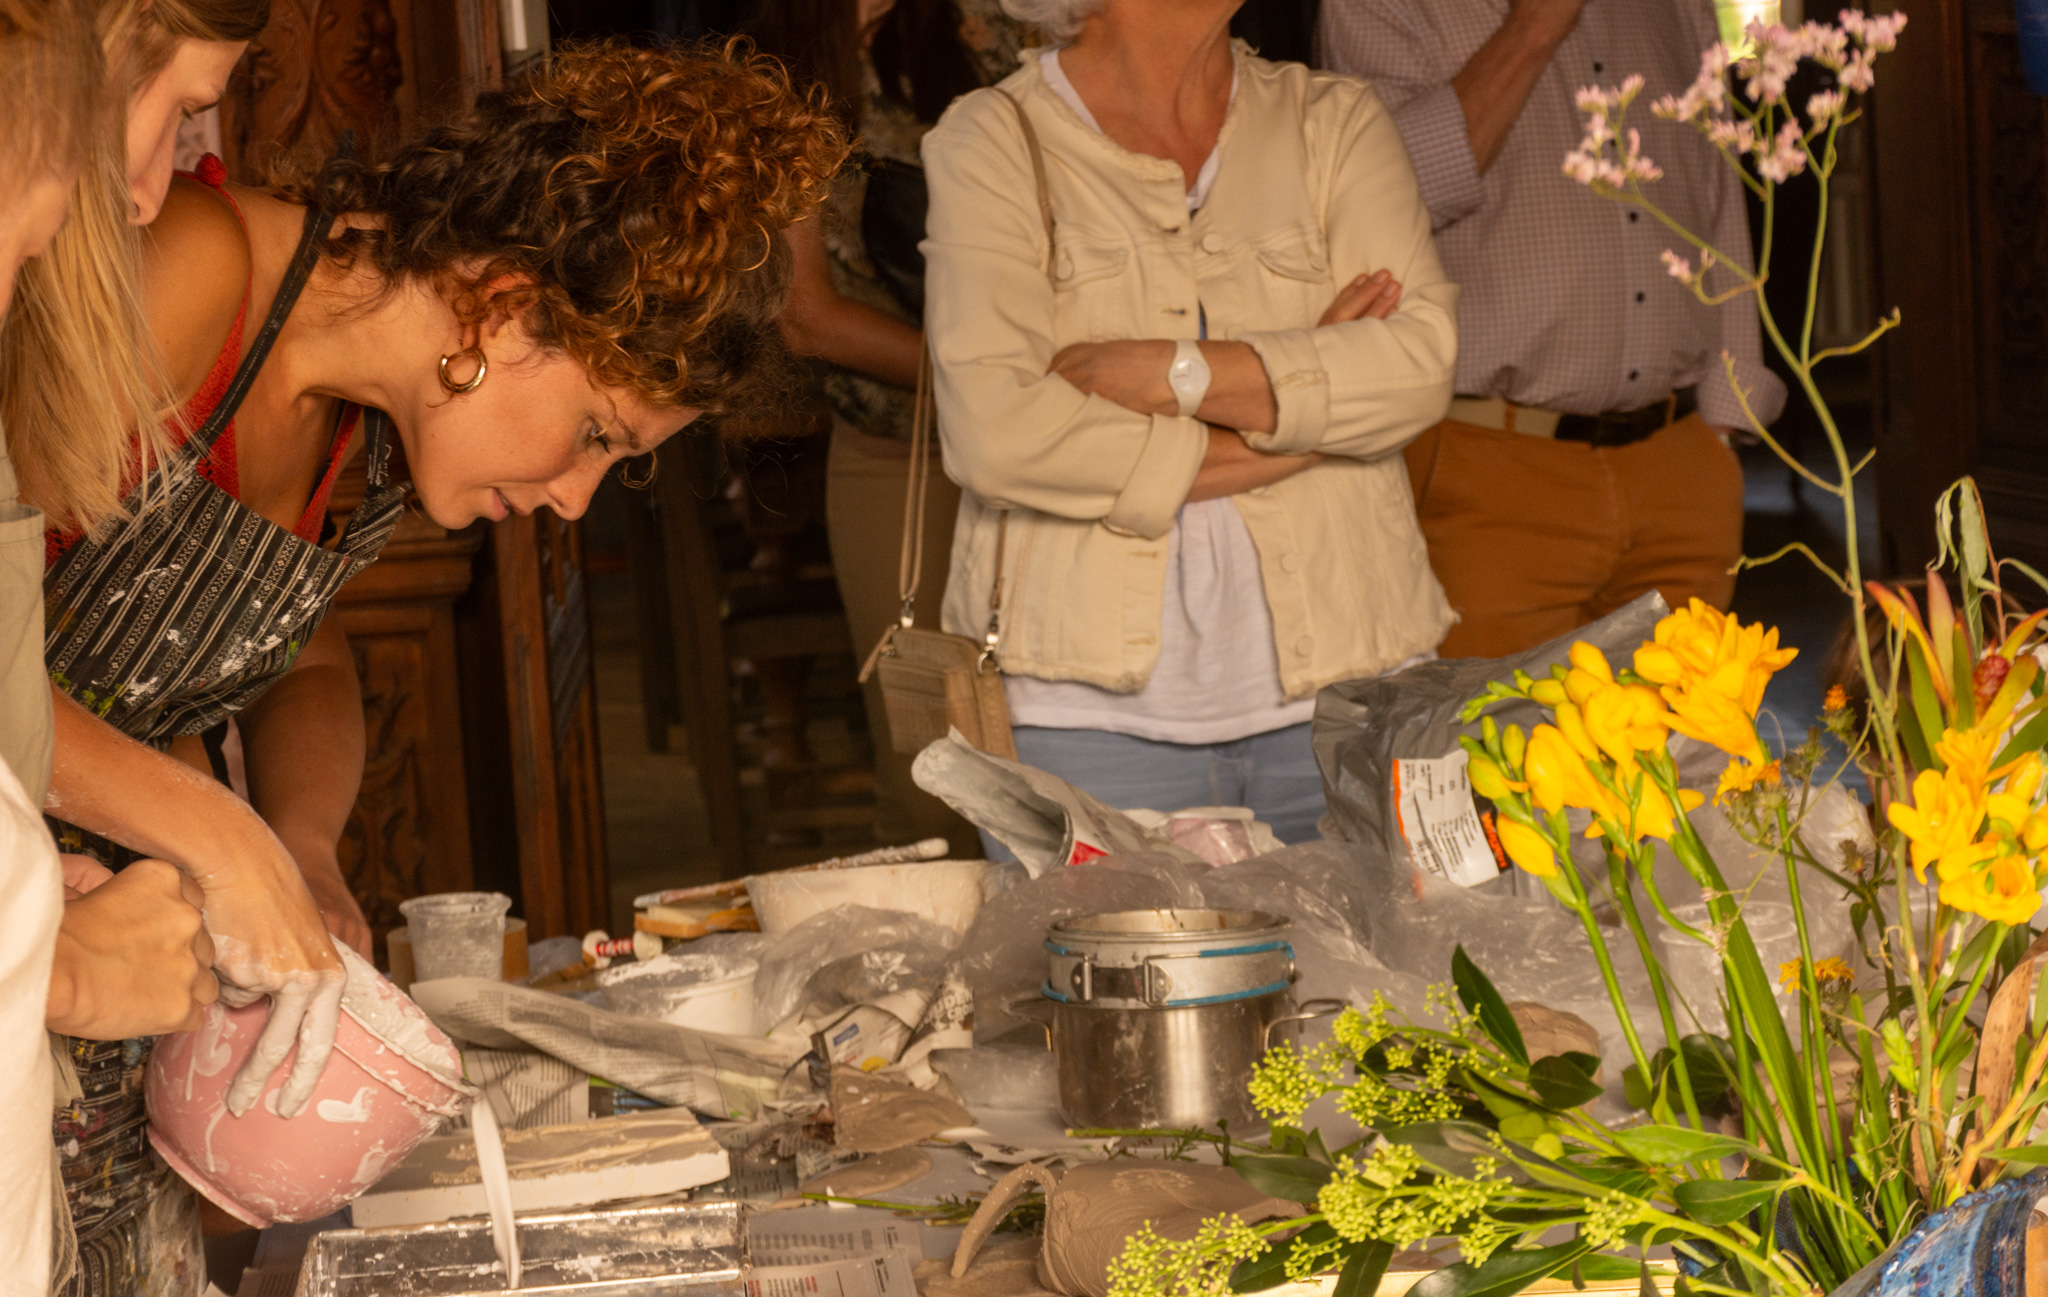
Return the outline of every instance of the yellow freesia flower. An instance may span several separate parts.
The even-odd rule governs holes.
[[[1943,772],[1921,771],[1914,781],[1911,805],[1895,801],[1886,808],[1890,824],[1907,835],[1911,845],[1910,858],[1917,878],[1924,883],[1926,867],[1969,847],[1976,838],[1977,830],[1984,818],[1986,796],[1982,783],[1969,780],[1953,769]]]
[[[1747,625],[1694,597],[1685,608],[1663,618],[1654,629],[1652,642],[1638,649],[1633,660],[1638,674],[1665,689],[1675,688],[1683,692],[1707,690],[1733,701],[1753,718],[1770,677],[1796,658],[1798,649],[1778,647],[1778,630],[1757,624]]]
[[[1552,845],[1542,834],[1517,821],[1502,817],[1496,821],[1495,827],[1503,849],[1517,866],[1534,877],[1547,878],[1557,875],[1557,860]]]
[[[1634,838],[1651,837],[1668,842],[1675,828],[1675,819],[1670,802],[1659,788],[1645,779],[1631,829]],[[1703,804],[1705,800],[1703,795],[1691,789],[1679,789],[1680,805],[1688,812]]]
[[[2021,839],[2027,833],[2030,823],[2039,818],[2034,808],[2034,801],[2043,776],[2043,766],[2039,752],[2030,752],[2009,765],[2001,791],[1986,796],[1985,803],[1986,815],[1991,822],[1993,831],[2015,840]]]
[[[1614,683],[1612,671],[1603,654],[1588,642],[1578,641],[1571,646],[1568,654],[1571,665],[1564,680],[1565,691],[1572,702],[1583,705],[1588,697],[1600,688]]]
[[[1600,817],[1611,816],[1619,809],[1612,795],[1596,780],[1586,765],[1586,752],[1572,742],[1558,725],[1538,725],[1530,736],[1524,759],[1523,773],[1535,802],[1547,812],[1572,807],[1589,809]],[[1558,710],[1577,720],[1577,711],[1568,704]],[[1583,724],[1577,725],[1578,731],[1584,737]],[[1583,739],[1589,749],[1591,739]]]
[[[1940,900],[1953,908],[1979,915],[1988,921],[2017,926],[2029,923],[2039,907],[2039,880],[2033,859],[2017,854],[1998,854],[1996,845],[1986,841],[1942,859]]]
[[[1945,729],[1941,738],[1935,745],[1935,754],[1949,769],[1957,772],[1969,781],[1981,786],[1989,782],[1992,762],[2002,743],[2002,729],[1980,725],[1967,730]]]
[[[1592,689],[1580,703],[1585,730],[1592,742],[1613,762],[1624,777],[1636,771],[1636,753],[1661,750],[1669,738],[1669,710],[1657,692],[1645,686],[1615,684],[1611,680]]]
[[[1753,711],[1747,710],[1736,700],[1711,689],[1685,689],[1666,684],[1659,690],[1670,708],[1669,725],[1671,729],[1718,748],[1730,755],[1760,766],[1768,760],[1756,731]]]

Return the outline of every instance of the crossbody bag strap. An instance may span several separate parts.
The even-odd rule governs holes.
[[[897,629],[909,630],[915,625],[915,596],[922,574],[924,525],[930,468],[930,446],[936,423],[933,363],[928,340],[922,347],[914,402],[909,467],[899,563],[899,617]],[[1054,251],[1055,225],[1043,153],[1036,131],[1019,100],[998,86],[995,91],[1012,107],[1024,137],[1035,183],[1036,201],[1046,235],[1046,273],[1051,282]],[[994,577],[990,592],[989,617],[978,665],[985,671],[992,668],[999,643],[1008,517],[1008,509],[999,511]],[[878,658],[888,652],[894,629],[879,642],[862,669],[861,677],[864,681]]]

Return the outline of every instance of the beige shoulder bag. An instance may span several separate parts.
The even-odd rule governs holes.
[[[898,625],[886,630],[862,669],[861,681],[878,672],[893,746],[900,753],[917,753],[955,727],[979,750],[1014,759],[1016,755],[998,659],[1008,513],[999,515],[987,628],[982,641],[915,626],[915,597],[923,565],[923,530],[932,436],[936,419],[931,356],[927,345],[921,357],[912,428],[909,477],[899,569],[900,616]],[[1054,224],[1041,147],[1021,104],[999,88],[1018,116],[1032,164],[1040,213],[1046,232],[1049,276],[1054,244]]]

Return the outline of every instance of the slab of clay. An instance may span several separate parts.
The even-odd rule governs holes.
[[[835,1145],[858,1153],[878,1153],[906,1147],[943,1131],[973,1125],[973,1115],[955,1101],[901,1082],[848,1068],[834,1070],[831,1085],[832,1108],[836,1125]]]
[[[728,1154],[685,1109],[670,1110],[502,1132],[513,1210],[517,1212],[589,1206],[596,1203],[661,1195],[719,1181],[731,1173]],[[466,1133],[430,1138],[351,1207],[356,1228],[422,1224],[484,1213],[487,1207],[473,1136]]]

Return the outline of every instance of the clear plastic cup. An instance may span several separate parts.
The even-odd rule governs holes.
[[[501,893],[459,892],[416,897],[399,903],[400,913],[406,918],[412,944],[416,982],[453,977],[481,977],[496,980],[503,976],[503,946],[506,914],[512,901]]]

